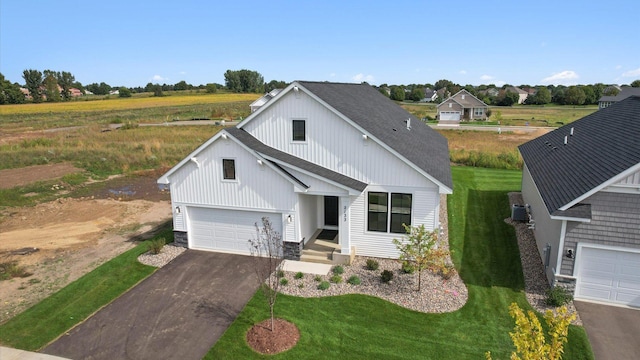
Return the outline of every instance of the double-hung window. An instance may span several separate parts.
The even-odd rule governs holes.
[[[368,192],[368,216],[367,231],[399,233],[405,233],[404,225],[411,226],[412,195],[403,193]]]

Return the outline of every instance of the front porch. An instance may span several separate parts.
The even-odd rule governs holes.
[[[351,255],[341,255],[341,247],[339,243],[339,235],[338,230],[326,229],[318,229],[306,243],[302,241],[298,244],[294,243],[285,243],[285,259],[306,262],[324,264],[346,264],[351,262]],[[291,245],[297,247],[296,251],[291,251]]]

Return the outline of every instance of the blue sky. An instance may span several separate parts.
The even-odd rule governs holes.
[[[26,69],[69,71],[83,84],[103,81],[113,86],[145,86],[148,82],[174,84],[182,80],[195,85],[212,82],[223,83],[225,70],[251,69],[260,72],[266,80],[305,80],[351,82],[367,81],[373,84],[433,83],[442,78],[461,84],[510,84],[517,85],[617,83],[628,84],[640,77],[640,0],[579,1],[570,0],[540,1],[489,0],[477,1],[330,1],[227,1],[150,1],[142,0],[76,1],[62,0],[50,1],[0,0],[0,71],[9,81],[23,83],[22,71]]]

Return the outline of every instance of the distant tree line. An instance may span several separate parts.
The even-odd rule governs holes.
[[[119,97],[129,97],[136,93],[152,93],[156,96],[163,96],[165,92],[175,91],[202,90],[208,93],[216,93],[219,89],[238,93],[265,93],[277,89],[284,89],[288,82],[273,80],[266,82],[259,72],[245,69],[237,70],[228,70],[224,73],[225,84],[212,83],[193,85],[183,80],[173,84],[161,84],[149,82],[143,87],[111,86],[105,82],[93,83],[83,86],[70,72],[46,70],[42,72],[32,69],[23,70],[24,85],[9,82],[0,72],[0,104],[19,104],[30,100],[35,103],[42,102],[69,101],[73,96],[71,89],[77,89],[84,94],[107,95],[117,93]],[[519,95],[512,90],[512,86],[507,84],[499,87],[493,84],[474,86],[457,84],[444,78],[432,84],[387,85],[383,84],[377,87],[385,95],[396,101],[422,101],[425,97],[425,91],[429,89],[438,92],[437,103],[464,89],[489,105],[510,106],[518,103]],[[542,105],[552,103],[563,105],[585,105],[596,104],[602,95],[616,95],[617,88],[600,83],[591,85],[582,85],[568,86],[558,85],[538,86],[520,85],[519,88],[529,92],[525,105]],[[640,87],[640,80],[636,80],[629,84],[633,87]]]

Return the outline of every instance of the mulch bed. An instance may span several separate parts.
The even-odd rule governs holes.
[[[248,332],[246,338],[249,345],[253,350],[262,354],[276,354],[290,349],[296,345],[300,337],[299,329],[294,324],[283,319],[274,319],[274,331],[270,331],[271,325],[271,319],[267,319],[253,326]]]

